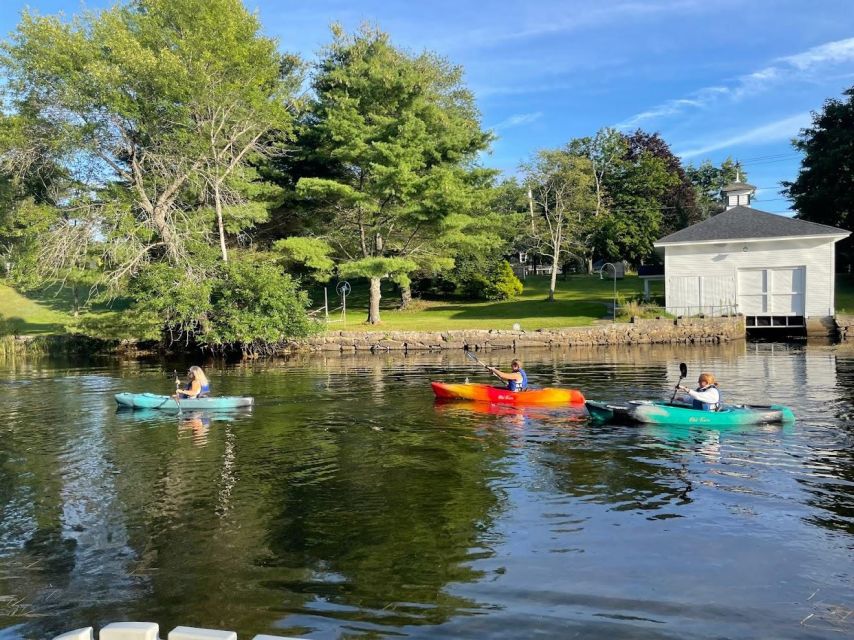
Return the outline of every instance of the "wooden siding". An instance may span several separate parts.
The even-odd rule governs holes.
[[[702,244],[665,247],[665,292],[667,309],[673,313],[682,314],[693,305],[736,305],[739,299],[739,270],[804,267],[805,313],[807,317],[822,317],[834,314],[834,241],[821,238],[813,239],[733,242],[714,244]],[[757,274],[754,279],[762,277]]]

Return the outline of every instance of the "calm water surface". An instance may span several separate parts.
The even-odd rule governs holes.
[[[593,426],[579,409],[513,409],[465,404],[434,404],[429,380],[486,379],[458,353],[316,357],[283,362],[210,368],[215,392],[256,396],[254,411],[224,415],[117,412],[112,395],[120,391],[170,391],[165,372],[178,365],[109,361],[83,366],[41,360],[0,364],[0,638],[43,638],[71,628],[125,619],[158,621],[164,631],[180,624],[311,638],[391,637],[440,638],[836,638],[854,634],[854,349],[826,347],[739,344],[719,347],[607,349],[519,353],[535,383],[579,386],[590,398],[664,397],[678,378],[678,361],[687,361],[693,381],[702,368],[717,372],[728,401],[783,402],[795,408],[797,424],[726,429]],[[513,354],[492,353],[486,359],[506,367]]]

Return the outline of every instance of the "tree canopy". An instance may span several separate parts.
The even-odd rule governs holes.
[[[813,113],[812,125],[801,131],[800,135],[793,141],[793,146],[804,154],[798,175],[794,181],[783,183],[785,196],[791,198],[798,217],[810,221],[851,230],[854,226],[854,86],[843,92],[844,99],[828,99],[820,111]],[[840,243],[842,263],[852,264],[852,243],[849,237]]]
[[[96,284],[117,296],[139,285],[146,269],[161,263],[176,271],[170,279],[173,287],[191,286],[216,274],[215,255],[209,249],[217,245],[226,260],[226,233],[234,237],[267,217],[267,201],[275,198],[272,184],[265,187],[251,163],[287,142],[292,131],[294,98],[300,79],[297,59],[280,53],[276,41],[261,34],[260,21],[237,0],[138,0],[98,12],[85,12],[68,21],[52,16],[39,16],[25,11],[15,33],[2,49],[2,63],[14,116],[4,120],[3,167],[19,184],[50,169],[67,184],[61,198],[42,198],[57,210],[41,240],[34,263],[42,278],[64,280],[90,262],[100,265]]]
[[[367,26],[351,36],[337,26],[333,28],[333,42],[322,53],[313,79],[314,99],[301,127],[301,153],[303,162],[295,188],[311,219],[305,226],[329,245],[341,273],[368,278],[371,284],[368,323],[379,323],[380,281],[387,277],[408,285],[409,274],[418,269],[418,255],[427,253],[445,218],[453,212],[468,213],[476,204],[481,171],[475,164],[477,154],[489,145],[490,135],[482,130],[472,94],[463,86],[461,69],[430,53],[411,55],[393,46],[387,34]]]
[[[0,47],[6,109],[0,116],[0,252],[4,268],[20,287],[69,286],[78,309],[89,299],[120,299],[136,317],[152,317],[164,335],[216,348],[234,346],[261,353],[270,344],[317,329],[307,318],[308,289],[337,277],[365,280],[371,293],[367,322],[380,322],[381,282],[393,281],[405,309],[415,292],[494,299],[517,295],[521,286],[507,260],[528,255],[551,265],[553,297],[558,268],[573,260],[591,267],[597,258],[640,264],[652,257],[656,238],[720,212],[719,189],[735,177],[735,164],[684,166],[659,133],[606,129],[535,152],[514,178],[484,165],[494,134],[483,128],[474,95],[466,86],[462,68],[433,52],[411,52],[396,46],[388,33],[369,25],[351,33],[333,24],[330,42],[310,62],[285,52],[280,43],[264,34],[259,18],[239,0],[127,0],[104,10],[82,12],[69,19],[24,11],[17,29]],[[843,100],[830,100],[795,144],[806,154],[801,174],[785,188],[804,219],[850,227],[853,87]]]

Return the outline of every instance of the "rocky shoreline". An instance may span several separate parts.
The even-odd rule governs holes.
[[[744,339],[746,335],[744,317],[717,318],[654,319],[650,320],[635,318],[631,323],[603,323],[589,326],[528,331],[520,330],[459,330],[438,332],[386,331],[329,331],[310,338],[291,343],[288,348],[293,351],[394,351],[462,349],[478,350],[536,348],[630,344],[699,343],[718,343]]]

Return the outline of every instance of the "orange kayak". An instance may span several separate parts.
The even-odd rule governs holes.
[[[586,402],[581,391],[575,389],[549,388],[529,389],[525,391],[513,392],[486,384],[454,384],[439,382],[430,382],[437,399],[449,399],[468,400],[517,405],[566,404],[578,404]]]

